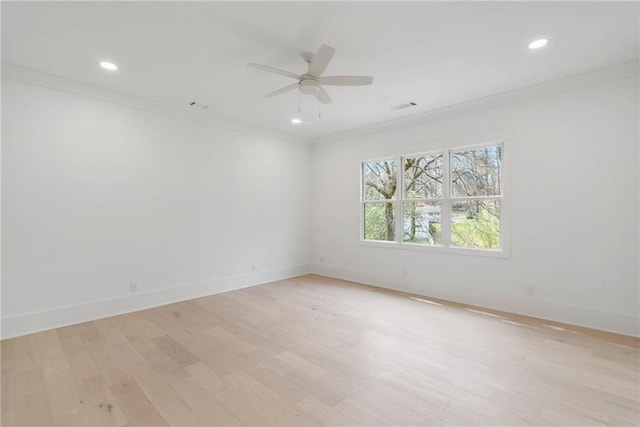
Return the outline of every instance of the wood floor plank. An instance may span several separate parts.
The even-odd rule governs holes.
[[[165,334],[154,339],[153,341],[159,349],[179,366],[184,367],[197,362],[199,359],[187,350],[170,336]]]
[[[337,408],[329,406],[311,396],[307,396],[303,399],[296,403],[296,407],[304,413],[310,415],[319,420],[320,424],[332,426],[337,425],[355,425],[356,421]]]
[[[26,371],[31,371],[41,367],[41,360],[42,356],[39,350],[36,334],[16,338],[14,342],[14,355],[15,371],[18,373]]]
[[[43,372],[41,367],[28,370],[22,370],[15,375],[15,417],[16,425],[35,426],[40,426],[53,425],[54,422],[51,410],[50,397],[47,391]]]
[[[120,405],[111,392],[107,383],[101,375],[83,379],[79,383],[79,388],[85,408],[90,419],[90,424],[96,426],[122,426],[128,423],[127,418],[121,409]],[[113,385],[116,386],[126,383],[126,381]]]
[[[0,401],[0,425],[11,425],[15,424],[15,346],[16,339],[11,340],[4,340],[0,342]]]
[[[640,414],[640,343],[638,339],[394,291],[324,277],[309,275],[2,341],[1,425],[83,425],[106,426],[175,425],[524,425],[638,425]]]
[[[355,419],[358,424],[365,425],[402,425],[413,426],[423,424],[424,418],[395,404],[382,400],[375,400],[358,396],[346,398],[335,407]]]
[[[60,339],[60,343],[67,360],[69,368],[77,381],[81,380],[85,378],[89,378],[97,375],[99,371],[96,366],[87,349],[84,342],[80,336],[66,336]]]
[[[171,386],[170,382],[182,379],[188,376],[187,372],[177,365],[172,364],[173,360],[166,356],[162,363],[158,363],[156,358],[158,354],[146,352],[141,353],[132,345],[127,343],[116,346],[111,350],[115,358],[134,378],[133,382],[142,389],[159,415],[171,425],[205,425],[205,421],[187,405]],[[174,374],[174,370],[180,370],[179,374]]]
[[[179,426],[200,426],[206,424],[206,420],[193,410],[162,376],[158,375],[149,364],[137,363],[131,368],[137,382],[144,391],[152,403],[154,407],[160,414],[170,425]]]
[[[54,425],[61,426],[85,426],[90,424],[90,420],[85,408],[83,400],[77,388],[70,370],[56,370],[45,373],[46,392],[49,397]]]
[[[133,378],[131,373],[126,369],[126,365],[124,365],[110,352],[114,346],[108,345],[106,339],[102,340],[95,340],[85,345],[87,352],[90,356],[95,366],[109,386],[114,386],[120,383],[123,383]],[[124,343],[115,345],[129,344],[125,341]],[[83,379],[88,377],[86,375]]]
[[[15,425],[15,413],[16,409],[15,390],[15,370],[8,368],[4,368],[1,372],[1,386],[0,409],[0,425],[8,426],[11,425]]]
[[[287,378],[282,375],[278,369],[274,369],[272,363],[282,363],[278,359],[272,358],[265,358],[254,364],[247,364],[243,369],[252,377],[262,384],[272,390],[286,401],[292,404],[296,404],[308,396],[307,391],[299,387]],[[289,371],[288,367],[284,368]]]
[[[168,425],[164,418],[160,414],[146,394],[135,380],[129,380],[125,382],[111,387],[110,390],[112,394],[118,402],[130,424],[142,426],[160,426]]]
[[[236,417],[247,425],[257,424],[278,426],[285,425],[307,425],[314,422],[310,417],[305,419],[295,407],[272,390],[244,372],[238,371],[224,376],[224,388],[214,396]]]
[[[214,396],[215,391],[209,388],[205,389],[200,382],[193,378],[185,378],[173,381],[172,386],[177,392],[182,397],[189,407],[193,408],[196,414],[204,420],[208,420],[208,424],[213,425],[237,426],[239,425],[245,425],[217,400]]]
[[[61,371],[69,371],[69,366],[67,357],[64,352],[57,333],[54,329],[37,334],[40,348],[42,364],[45,375],[46,375]]]
[[[104,339],[106,340],[108,345],[115,345],[122,344],[128,341],[119,328],[112,323],[112,318],[106,318],[94,321],[96,327],[99,331]]]
[[[2,369],[6,370],[15,371],[15,346],[17,339],[9,339],[0,341],[0,360]]]
[[[199,362],[185,368],[191,377],[198,382],[200,386],[207,390],[211,393],[215,393],[222,390],[224,386],[223,378],[209,367],[201,362]]]
[[[297,354],[290,351],[286,351],[276,355],[276,357],[291,366],[301,371],[314,378],[319,378],[327,374],[329,371]]]

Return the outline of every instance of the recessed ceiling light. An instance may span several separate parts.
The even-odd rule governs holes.
[[[302,123],[302,120],[297,118],[293,118],[292,120],[291,118],[291,123],[294,124],[298,124]]]
[[[548,39],[542,38],[533,41],[529,43],[528,47],[531,49],[538,49],[543,47],[548,44]]]
[[[103,62],[100,62],[100,66],[105,69],[112,71],[114,71],[118,69],[117,65],[114,64],[110,62],[105,61],[101,61]]]

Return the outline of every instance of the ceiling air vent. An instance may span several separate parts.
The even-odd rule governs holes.
[[[209,107],[210,106],[197,102],[193,101],[188,104],[192,107],[198,108],[204,110],[208,109]]]
[[[416,106],[418,104],[414,102],[410,102],[408,103],[402,104],[392,107],[390,107],[394,110],[399,110]]]

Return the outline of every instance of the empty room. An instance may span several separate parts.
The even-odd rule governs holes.
[[[6,426],[410,426],[446,425],[633,426],[640,424],[640,296],[639,3],[635,1],[506,2],[482,1],[338,2],[2,1],[1,6],[1,221],[1,425]]]

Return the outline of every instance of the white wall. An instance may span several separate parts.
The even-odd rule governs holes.
[[[638,201],[638,77],[623,79],[406,127],[340,139],[314,147],[312,157],[312,258],[314,272],[463,302],[634,335],[639,335],[638,302]],[[505,131],[511,134],[509,159],[511,170],[509,201],[511,206],[510,256],[506,259],[359,246],[359,164],[363,160],[398,154],[491,140],[490,136]],[[534,296],[527,296],[525,290],[531,284],[537,288]]]
[[[311,258],[314,272],[459,301],[630,334],[638,336],[639,214],[638,85],[633,77],[503,106],[322,144],[312,148],[273,137],[233,131],[3,78],[2,111],[2,337],[7,337],[306,273]],[[359,162],[364,159],[484,140],[505,132],[511,134],[510,257],[501,259],[358,246],[359,212]],[[526,296],[525,287],[536,285],[536,296]],[[130,281],[138,284],[138,293],[129,292]]]
[[[308,271],[310,148],[304,145],[214,127],[3,78],[2,109],[2,193],[3,199],[2,234],[2,335],[6,337],[296,275]],[[138,293],[130,293],[130,282],[138,283]]]

